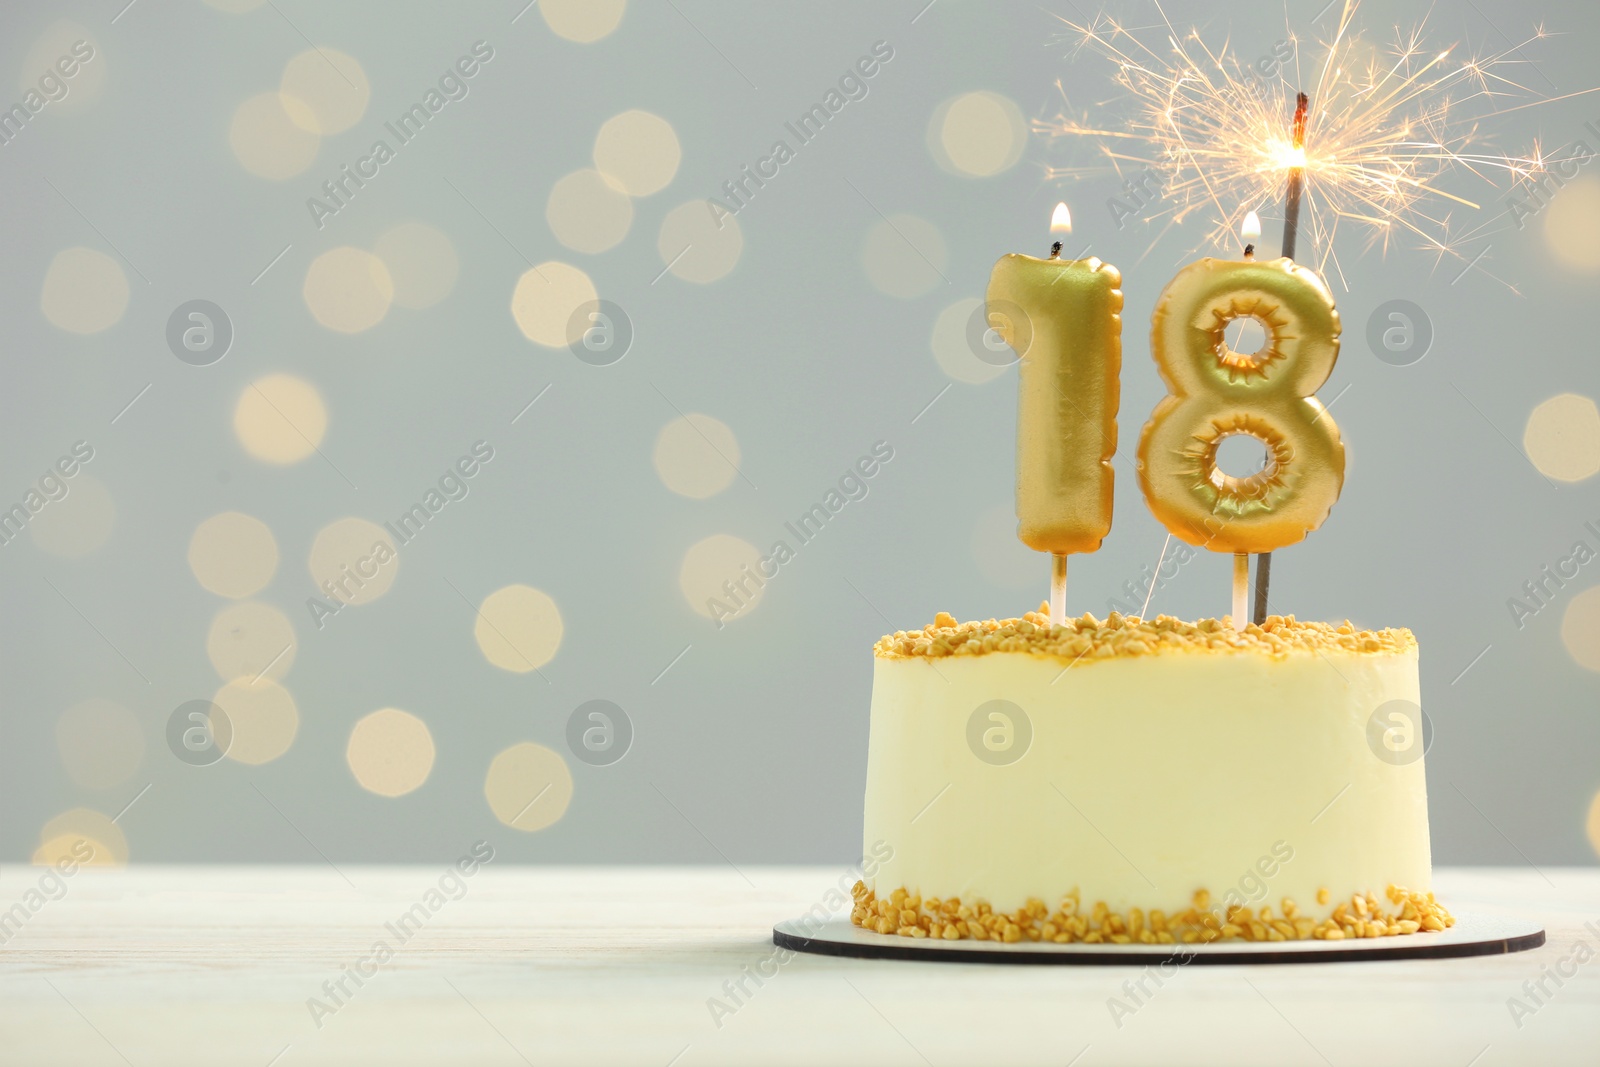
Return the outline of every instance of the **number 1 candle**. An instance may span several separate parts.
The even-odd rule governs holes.
[[[1050,612],[1052,624],[1064,621],[1064,592],[1067,554],[1097,551],[1111,527],[1114,477],[1111,461],[1116,451],[1123,297],[1120,271],[1096,258],[1062,260],[1058,242],[1047,260],[1009,253],[994,266],[986,296],[989,324],[1020,357],[1016,509],[1019,538],[1032,549],[1053,554]],[[1070,217],[1063,203],[1052,218],[1052,232],[1070,232]]]

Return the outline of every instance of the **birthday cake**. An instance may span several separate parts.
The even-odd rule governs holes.
[[[1260,941],[1394,936],[1443,930],[1455,921],[1431,893],[1429,832],[1420,736],[1391,745],[1394,718],[1374,716],[1384,708],[1418,708],[1418,646],[1409,629],[1366,630],[1277,616],[1236,631],[1228,620],[1083,616],[1052,627],[1043,607],[1016,620],[959,623],[945,612],[921,630],[887,635],[876,644],[863,836],[866,852],[883,859],[856,888],[852,922],[880,934],[958,940],[1195,943],[1239,938]]]
[[[1232,613],[1223,619],[1066,616],[1068,556],[1095,553],[1111,528],[1121,375],[1122,273],[1097,258],[1062,260],[1059,240],[1046,260],[1010,253],[995,263],[987,295],[988,323],[1018,355],[1017,508],[1019,539],[1052,559],[1050,601],[1019,619],[963,623],[942,612],[922,631],[898,632],[876,643],[865,804],[864,850],[878,861],[856,889],[851,921],[878,934],[954,940],[1150,943],[1368,938],[1442,931],[1455,921],[1433,898],[1416,640],[1408,629],[1363,630],[1269,613],[1270,555],[1319,529],[1340,495],[1346,452],[1335,421],[1314,395],[1336,366],[1341,325],[1324,279],[1288,256],[1269,261],[1204,258],[1181,269],[1164,288],[1151,316],[1150,353],[1168,391],[1146,420],[1138,442],[1138,485],[1151,512],[1180,542],[1233,557]],[[1219,446],[1235,435],[1256,439],[1265,455],[1261,470],[1234,476],[1219,466]],[[1234,350],[1226,332],[1239,319],[1255,319],[1266,339],[1253,354]],[[1256,621],[1247,624],[1249,560],[1257,556]],[[1053,232],[1071,226],[1064,203],[1051,219]]]

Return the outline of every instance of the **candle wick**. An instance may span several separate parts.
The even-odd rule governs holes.
[[[1063,247],[1062,242],[1058,241],[1052,244],[1050,254],[1048,258],[1052,260],[1059,258]]]
[[[1255,252],[1255,247],[1253,243],[1250,243],[1245,246],[1244,253],[1244,257],[1247,259],[1253,259]]]

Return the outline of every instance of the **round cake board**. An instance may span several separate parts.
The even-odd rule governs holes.
[[[1541,947],[1546,942],[1545,931],[1533,922],[1467,913],[1457,916],[1455,925],[1445,931],[1373,938],[1268,942],[1230,941],[1207,944],[1106,944],[978,941],[967,939],[953,941],[886,935],[861,929],[842,917],[818,924],[805,918],[780,922],[773,929],[773,944],[795,951],[856,958],[1024,965],[1111,965],[1138,966],[1167,961],[1198,964],[1278,964],[1450,958],[1505,954]]]

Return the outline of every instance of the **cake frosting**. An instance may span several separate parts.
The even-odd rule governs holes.
[[[914,936],[1176,941],[1378,936],[1442,929],[1454,920],[1433,898],[1423,762],[1382,759],[1370,743],[1373,712],[1395,701],[1419,705],[1418,645],[1408,629],[1373,630],[1274,616],[1236,632],[1228,621],[1085,617],[1052,627],[1044,614],[961,624],[942,612],[931,626],[883,637],[876,645],[863,840],[888,842],[893,853],[856,892],[853,921],[881,932]]]

